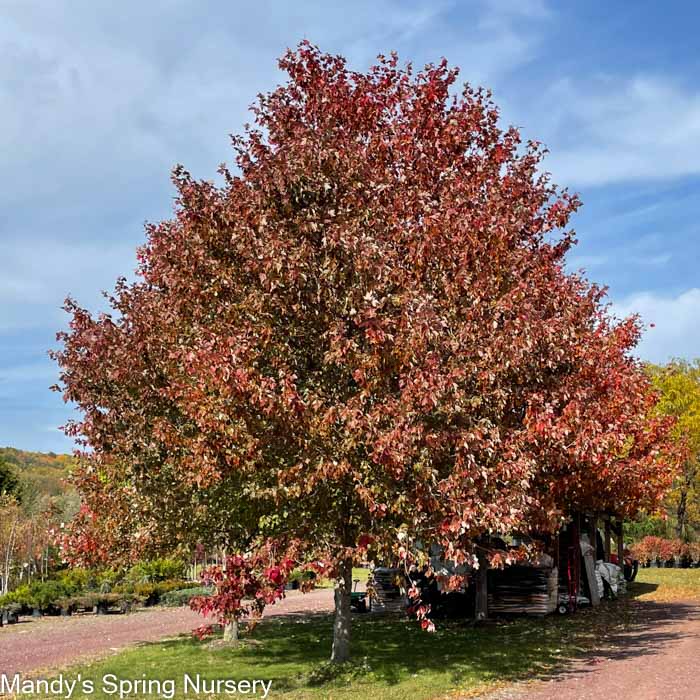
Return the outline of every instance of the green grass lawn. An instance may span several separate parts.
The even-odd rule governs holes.
[[[638,594],[638,599],[644,601],[657,601],[690,600],[700,597],[700,569],[670,569],[648,568],[639,570],[637,577],[637,583],[645,585],[645,591]]]
[[[369,569],[357,567],[353,567],[352,572],[352,576],[353,582],[358,579],[360,582],[357,587],[361,588],[366,584],[369,573]],[[327,579],[320,579],[316,584],[316,588],[333,588],[334,584],[334,581]]]
[[[402,619],[355,615],[353,621],[353,663],[339,676],[330,680],[324,676],[332,635],[332,619],[326,615],[303,619],[275,618],[263,622],[256,628],[250,642],[237,648],[223,647],[186,637],[136,647],[104,660],[68,670],[71,677],[99,679],[110,673],[122,679],[148,678],[176,679],[178,691],[175,698],[196,697],[182,694],[184,672],[210,679],[256,679],[273,681],[269,697],[288,700],[315,699],[426,700],[445,697],[456,692],[467,694],[496,685],[543,675],[575,655],[613,643],[615,635],[635,624],[642,624],[639,602],[654,594],[664,600],[664,591],[700,590],[700,571],[655,570],[640,570],[640,583],[633,584],[629,597],[569,616],[514,620],[476,628],[465,622],[441,622],[433,635],[421,631],[415,623]],[[98,681],[95,694],[74,696],[103,700],[120,696],[101,693]],[[236,695],[201,695],[208,698],[253,697]],[[132,697],[157,697],[140,694]],[[679,588],[677,578],[684,583]]]

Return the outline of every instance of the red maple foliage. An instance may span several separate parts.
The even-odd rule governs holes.
[[[201,541],[224,544],[231,551],[252,552],[272,539],[281,552],[293,542],[298,563],[317,562],[338,581],[333,659],[348,658],[351,566],[359,558],[394,559],[421,561],[420,541],[438,544],[458,563],[473,561],[475,540],[483,534],[554,528],[567,509],[593,507],[628,513],[655,504],[669,481],[674,461],[665,422],[650,415],[656,397],[630,352],[640,332],[635,318],[617,324],[606,315],[603,290],[564,270],[564,258],[575,239],[567,224],[579,198],[555,187],[542,170],[543,147],[498,126],[498,111],[484,90],[453,91],[457,72],[444,61],[417,73],[384,56],[365,73],[351,72],[343,59],[303,43],[279,62],[290,80],[258,101],[254,125],[234,141],[237,171],[222,168],[223,185],[197,181],[179,166],[173,174],[178,196],[174,219],[148,226],[136,283],[119,282],[110,301],[114,312],[95,317],[69,299],[71,326],[58,353],[64,397],[77,405],[83,417],[67,429],[91,448],[77,477],[86,502],[106,532],[115,524],[132,527],[140,548]],[[108,497],[129,508],[106,509]]]
[[[674,560],[677,556],[687,564],[700,562],[700,543],[695,542],[687,543],[678,538],[670,539],[650,535],[643,538],[632,546],[631,554],[641,562],[646,563],[654,562],[661,564]]]
[[[202,577],[204,585],[214,588],[214,594],[210,596],[200,596],[192,599],[189,606],[206,616],[214,616],[225,625],[249,616],[254,621],[260,618],[266,605],[272,604],[284,596],[284,589],[287,577],[294,567],[294,560],[284,559],[280,565],[265,566],[265,559],[269,552],[261,551],[249,556],[235,555],[227,557],[223,567],[217,566],[207,567]],[[197,629],[197,633],[200,638],[211,632],[210,625]]]

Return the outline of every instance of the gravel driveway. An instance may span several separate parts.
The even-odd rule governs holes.
[[[547,680],[519,685],[507,690],[483,696],[483,700],[598,700],[609,698],[624,700],[691,700],[700,696],[698,684],[698,668],[700,664],[700,605],[697,601],[643,604],[642,619],[631,630],[615,636],[608,650],[590,654],[580,660],[573,662]]]
[[[697,675],[700,662],[700,604],[696,601],[647,604],[639,624],[612,639],[610,648],[571,663],[547,680],[520,684],[509,689],[485,696],[484,700],[578,700],[609,698],[639,700],[683,700],[699,697]],[[134,643],[152,641],[187,632],[203,623],[201,617],[185,608],[169,609],[158,608],[139,611],[129,615],[83,616],[24,621],[16,625],[0,629],[0,673],[31,672],[61,667],[89,657],[106,655]],[[330,612],[333,606],[332,589],[314,591],[304,596],[291,591],[286,598],[270,609],[268,616]]]
[[[151,608],[137,611],[127,615],[80,615],[68,618],[48,617],[37,620],[25,617],[18,624],[0,628],[0,673],[8,674],[34,672],[61,667],[87,657],[103,656],[134,643],[155,641],[162,638],[188,632],[204,623],[206,619],[186,608]],[[330,612],[333,608],[333,589],[320,589],[303,595],[296,591],[288,592],[287,597],[269,609],[267,616],[298,614],[313,612]]]

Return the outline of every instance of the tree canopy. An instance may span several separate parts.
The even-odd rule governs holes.
[[[347,658],[350,569],[354,560],[420,557],[416,542],[440,544],[449,559],[472,563],[482,534],[554,530],[571,508],[598,508],[626,515],[658,505],[675,467],[667,420],[653,411],[656,398],[646,374],[629,353],[640,335],[636,318],[617,322],[607,315],[603,290],[564,268],[565,255],[576,239],[567,224],[579,198],[553,185],[542,167],[545,150],[533,140],[523,143],[516,128],[500,129],[498,111],[487,92],[467,86],[454,90],[457,72],[444,61],[418,72],[384,56],[364,74],[349,70],[344,60],[304,43],[280,59],[289,81],[257,101],[254,125],[233,140],[237,169],[221,168],[223,184],[195,180],[180,166],[173,173],[178,196],[173,219],[147,226],[147,243],[139,250],[138,282],[119,281],[110,301],[113,311],[96,317],[69,299],[70,331],[59,335],[64,347],[56,353],[65,399],[76,403],[82,415],[67,431],[88,446],[76,479],[86,502],[73,534],[73,546],[113,557],[168,545],[206,539],[245,553],[264,547],[270,559],[311,563],[339,579],[333,659]]]
[[[660,413],[673,417],[675,421],[673,435],[683,450],[682,468],[669,495],[668,504],[675,520],[676,537],[687,540],[692,537],[692,529],[700,525],[700,359],[692,362],[679,359],[671,362],[664,366],[649,366],[649,372],[660,394],[660,400],[657,407]]]
[[[20,483],[17,475],[7,462],[0,455],[0,496],[13,495],[18,491]]]

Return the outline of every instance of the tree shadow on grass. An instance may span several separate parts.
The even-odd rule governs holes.
[[[700,607],[690,604],[637,600],[637,596],[654,590],[655,584],[637,584],[627,597],[567,616],[498,620],[486,626],[476,627],[468,621],[440,621],[434,635],[422,631],[414,621],[401,616],[353,615],[352,662],[324,687],[341,688],[355,681],[387,687],[395,686],[415,675],[441,686],[462,687],[497,681],[510,683],[528,679],[552,680],[565,678],[572,673],[581,673],[586,661],[598,657],[614,659],[652,655],[684,634],[677,621],[700,618]],[[166,652],[157,658],[166,660],[180,671],[185,664],[193,672],[200,672],[209,677],[257,677],[272,680],[277,693],[319,689],[318,670],[329,659],[332,636],[332,616],[325,613],[299,613],[269,618],[260,623],[251,636],[260,644],[230,648],[212,649],[193,639],[182,638],[146,645],[142,648],[155,654],[159,647]]]
[[[628,585],[628,590],[627,597],[633,599],[637,598],[643,595],[656,591],[659,587],[659,583],[649,583],[636,581]]]
[[[433,635],[425,633],[412,621],[397,617],[356,616],[353,621],[353,659],[359,676],[364,673],[387,685],[396,685],[409,675],[427,673],[446,675],[455,686],[470,680],[514,682],[525,679],[548,679],[566,674],[572,660],[585,660],[594,657],[621,658],[651,655],[682,636],[682,631],[674,629],[673,622],[700,618],[700,609],[692,604],[666,604],[636,600],[630,597],[570,616],[527,619],[504,620],[490,626],[476,627],[466,622],[443,621]],[[273,667],[280,663],[310,665],[321,664],[329,657],[333,618],[327,614],[312,617],[270,621],[264,632],[265,642],[260,647],[243,652],[250,655],[250,663],[262,662]],[[638,587],[638,595],[654,587],[650,583]]]
[[[667,649],[670,644],[687,637],[688,632],[682,623],[691,622],[700,620],[700,606],[693,603],[674,602],[638,601],[633,599],[619,603],[625,611],[626,619],[618,621],[601,630],[595,645],[582,651],[569,660],[575,662],[555,666],[539,676],[540,680],[564,680],[571,676],[582,677],[596,670],[596,664],[603,660],[613,661],[652,656]]]

